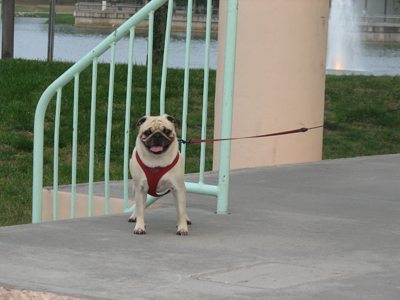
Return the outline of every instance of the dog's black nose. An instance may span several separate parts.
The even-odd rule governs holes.
[[[153,136],[153,138],[157,140],[160,139],[161,139],[162,135],[159,133],[155,133]]]

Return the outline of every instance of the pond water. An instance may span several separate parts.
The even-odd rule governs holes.
[[[77,27],[69,25],[55,25],[54,52],[54,60],[76,62],[89,52],[110,34],[115,30],[111,28],[87,27]],[[48,28],[47,19],[39,18],[15,18],[14,57],[17,58],[47,60]],[[172,68],[184,68],[185,62],[186,36],[186,32],[171,32],[170,52],[168,59],[168,66]],[[205,50],[205,33],[192,33],[190,61],[190,68],[204,68]],[[147,56],[147,30],[136,30],[134,48],[134,63],[141,65],[145,65]],[[116,46],[116,63],[128,63],[129,39],[129,34],[118,42]],[[213,33],[211,39],[210,48],[210,68],[216,69],[217,61],[217,34]],[[99,59],[100,62],[110,62],[110,51],[106,51]]]
[[[338,70],[328,69],[327,74],[347,75],[348,74],[375,75],[378,76],[384,75],[388,75],[392,76],[396,75],[400,75],[400,44],[380,43],[361,43],[360,48],[360,55],[358,61],[361,67],[354,70]]]
[[[85,55],[105,38],[113,32],[113,28],[103,28],[79,27],[64,25],[55,25],[55,34],[54,59],[58,61],[67,61],[76,62]],[[362,74],[385,75],[400,75],[400,44],[368,43],[361,44],[360,62],[362,61],[362,69],[352,70],[327,70],[327,74]],[[47,60],[48,26],[43,18],[15,18],[15,34],[14,57],[19,58]],[[185,42],[186,34],[182,32],[171,32],[170,52],[167,65],[172,68],[184,68],[185,54]],[[203,68],[205,52],[205,33],[193,33],[191,43],[190,68]],[[134,60],[136,64],[145,65],[147,54],[147,30],[137,30],[134,48]],[[127,63],[128,57],[129,37],[125,36],[116,46],[116,63]],[[210,61],[210,69],[216,69],[217,63],[217,34],[213,33],[211,38]],[[101,56],[99,61],[110,62],[110,50]]]

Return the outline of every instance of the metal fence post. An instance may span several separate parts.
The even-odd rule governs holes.
[[[15,4],[15,0],[8,0],[3,3],[2,31],[2,48],[1,57],[2,59],[13,58],[14,56],[14,22]]]
[[[235,67],[237,30],[238,6],[238,0],[228,0],[226,33],[225,52],[224,75],[222,119],[221,138],[231,138],[232,130],[233,101],[234,91]],[[220,149],[219,182],[218,184],[219,188],[217,211],[218,214],[228,214],[228,208],[229,177],[230,165],[231,141],[222,141]]]
[[[2,21],[2,1],[0,1],[0,24]],[[2,39],[2,27],[0,30],[0,43]]]
[[[54,45],[54,36],[55,16],[55,0],[50,0],[49,19],[49,24],[48,43],[48,56],[47,61],[53,61]]]

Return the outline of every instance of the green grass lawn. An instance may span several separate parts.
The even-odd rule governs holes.
[[[15,12],[19,12],[34,13],[49,13],[49,7],[39,6],[33,6],[29,5],[29,6],[20,5],[16,5],[15,8]]]
[[[342,76],[328,75],[326,81],[325,104],[325,123],[332,123],[338,121],[351,119],[400,108],[400,77],[380,76]],[[400,111],[384,114],[377,116],[347,123],[331,126],[325,126],[324,134],[323,153],[323,159],[331,159],[360,156],[400,153]]]
[[[67,14],[56,14],[55,19],[55,24],[58,25],[74,25],[75,23],[75,18],[73,15]],[[45,18],[44,19],[49,18],[49,14],[37,13],[28,13],[23,15],[25,16],[23,17]],[[48,24],[49,22],[48,20],[43,23]]]
[[[73,15],[67,14],[56,14],[55,19],[55,24],[58,25],[74,25],[75,23],[75,18]],[[48,21],[46,21],[46,24],[48,24]]]
[[[16,5],[15,8],[16,15],[20,17],[28,17],[45,18],[49,18],[49,12],[48,1],[47,6],[29,5]],[[75,6],[70,4],[65,6],[56,5],[56,9],[55,24],[59,25],[75,25],[75,17],[72,15],[75,8]],[[22,15],[18,13],[25,13]]]
[[[0,226],[31,223],[33,124],[36,105],[43,91],[60,75],[70,67],[71,63],[18,60],[0,60],[0,150]],[[331,76],[326,77],[325,123],[340,121],[393,109],[400,108],[400,77],[348,76]],[[324,131],[323,158],[327,159],[395,153],[400,153],[400,111],[371,118],[327,127]],[[116,65],[113,113],[110,180],[122,180],[123,155],[127,65]],[[91,67],[80,74],[78,150],[78,183],[87,182],[88,177],[91,83]],[[108,92],[109,64],[99,64],[98,73],[96,123],[95,181],[104,181],[104,153]],[[70,184],[71,162],[72,121],[73,84],[69,84],[63,88],[63,99],[61,112],[59,184]],[[203,70],[192,70],[190,74],[190,85],[188,127],[188,137],[195,139],[200,138],[203,80]],[[179,118],[182,114],[182,102],[184,70],[169,69],[166,97],[167,113]],[[146,67],[134,66],[131,118],[132,123],[145,114],[144,102],[146,95]],[[45,123],[44,186],[52,185],[53,141],[55,100],[48,107]],[[213,132],[215,81],[216,72],[211,70],[208,113],[208,137],[212,138]],[[187,173],[198,172],[200,144],[187,146]],[[160,114],[156,104],[159,100],[161,69],[154,67],[153,77],[152,114]],[[207,155],[206,170],[212,170],[212,143],[207,144]],[[133,148],[135,133],[131,133],[130,152]]]
[[[40,2],[34,3],[34,1],[30,0],[28,1],[16,1],[15,10],[15,12],[21,12],[42,13],[48,13],[49,11],[49,1]],[[56,4],[56,13],[60,13],[73,14],[73,13],[75,9],[75,3],[68,3],[60,4],[58,1]]]

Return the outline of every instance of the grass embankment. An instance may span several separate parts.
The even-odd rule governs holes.
[[[326,80],[325,103],[325,124],[345,120],[362,117],[400,108],[400,77],[380,76],[341,76],[329,75]],[[346,123],[330,126],[325,126],[324,132],[323,153],[323,159],[330,159],[387,154],[400,153],[400,111],[385,114]]]
[[[49,5],[49,1],[47,0],[15,0],[15,4],[18,5],[28,5],[30,6]],[[55,2],[57,6],[74,6],[76,1],[77,0],[59,0]]]
[[[75,18],[73,15],[67,14],[56,14],[55,19],[55,24],[58,25],[74,25],[75,23]],[[48,22],[50,21],[46,21],[46,24],[50,23]],[[47,17],[48,19],[48,16]]]
[[[21,17],[49,18],[49,6],[47,1],[46,5],[26,5],[24,1],[19,6],[17,1],[17,5],[15,7],[15,12],[16,16]],[[58,24],[67,25],[75,25],[75,18],[73,14],[75,6],[69,3],[66,5],[61,5],[57,4],[56,9],[55,24],[60,25]]]
[[[31,219],[33,124],[35,110],[39,97],[50,83],[72,65],[70,63],[29,61],[21,60],[0,60],[0,149],[0,226],[29,223]],[[348,76],[327,76],[326,87],[325,122],[334,122],[395,109],[400,107],[400,77]],[[326,159],[396,153],[400,153],[400,111],[352,122],[327,127],[324,132],[323,158]],[[123,138],[125,114],[126,65],[117,65],[116,70],[113,112],[113,128],[111,150],[111,180],[121,180],[123,167]],[[88,164],[91,86],[91,68],[80,75],[78,150],[78,182],[88,182]],[[108,90],[109,66],[100,63],[98,72],[96,124],[95,181],[105,180],[103,172]],[[59,184],[70,184],[71,168],[72,114],[73,84],[68,84],[63,90],[63,100],[61,114]],[[190,76],[190,99],[188,123],[188,138],[199,138],[201,119],[203,72],[199,70],[192,70]],[[169,69],[168,73],[167,112],[178,117],[182,115],[182,102],[184,70]],[[45,123],[44,186],[52,185],[53,140],[55,101],[51,101]],[[144,100],[146,96],[146,68],[138,66],[134,71],[133,87],[132,122],[145,114]],[[198,172],[198,161],[199,145],[192,145],[187,147],[187,173]],[[211,71],[209,99],[209,122],[208,135],[212,137],[212,132],[215,86],[215,71]],[[154,68],[153,91],[153,104],[159,100],[160,68]],[[212,168],[212,146],[210,142],[207,153],[207,171]],[[158,108],[154,104],[152,114],[159,114]],[[134,145],[134,132],[131,136],[130,150]]]

